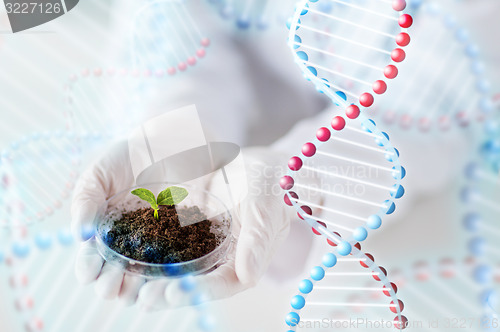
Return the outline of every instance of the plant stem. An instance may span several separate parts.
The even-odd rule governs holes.
[[[154,211],[154,218],[158,221],[159,220],[158,211],[156,208]]]

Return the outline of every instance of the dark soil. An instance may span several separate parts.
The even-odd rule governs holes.
[[[159,213],[159,220],[154,219],[154,210],[150,208],[144,208],[130,212],[123,213],[122,217],[114,223],[104,240],[110,248],[127,257],[144,262],[164,264],[177,263],[192,260],[203,256],[213,251],[217,246],[217,240],[216,235],[210,232],[211,223],[197,206],[191,207],[180,207],[166,206],[160,206]],[[184,220],[203,221],[187,226],[181,227],[178,219],[178,215]]]

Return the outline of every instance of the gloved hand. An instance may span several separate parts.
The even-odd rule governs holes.
[[[275,251],[287,236],[291,218],[295,211],[283,203],[283,193],[278,185],[280,172],[276,167],[285,167],[287,158],[265,148],[253,148],[242,151],[246,169],[239,178],[243,181],[248,181],[249,192],[247,197],[233,209],[233,235],[236,241],[223,264],[213,271],[194,278],[198,286],[209,300],[231,296],[255,285],[266,270]],[[76,260],[76,275],[82,283],[96,282],[95,287],[98,294],[107,299],[118,298],[129,305],[138,301],[146,309],[158,309],[188,305],[188,299],[178,286],[179,280],[171,280],[164,278],[151,280],[129,275],[114,266],[105,263],[97,251],[94,240],[90,239],[82,244]],[[72,228],[78,236],[84,228],[92,224],[98,207],[109,197],[134,185],[134,180],[130,164],[127,144],[123,143],[115,147],[104,157],[83,174],[76,187],[72,208]],[[217,196],[217,192],[227,190],[223,182],[213,178],[221,175],[216,175],[201,185]],[[154,174],[155,181],[161,181],[163,174]]]

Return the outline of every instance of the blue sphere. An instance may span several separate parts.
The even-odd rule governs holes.
[[[206,332],[214,331],[215,329],[216,324],[215,319],[213,316],[206,314],[199,318],[199,326],[202,331],[208,331]]]
[[[316,68],[312,67],[313,66],[308,66],[307,68],[314,76],[318,76],[316,75],[318,74]]]
[[[468,246],[471,253],[476,256],[480,256],[484,254],[486,250],[486,243],[484,239],[479,237],[474,237],[476,238],[471,239]]]
[[[336,265],[337,261],[337,257],[332,253],[327,253],[323,256],[322,261],[323,265],[328,268],[331,268]]]
[[[301,60],[305,61],[308,61],[309,58],[308,57],[307,53],[306,53],[303,51],[299,51],[295,53],[297,54],[297,55]]]
[[[242,30],[248,30],[251,24],[249,19],[244,17],[241,17],[237,19],[236,24],[237,27]]]
[[[355,229],[353,233],[353,236],[355,240],[360,242],[365,240],[367,238],[368,234],[367,230],[363,227],[359,227]]]
[[[483,73],[484,71],[484,66],[481,62],[477,61],[474,61],[471,68],[474,73],[474,74],[479,75]]]
[[[478,231],[479,226],[481,222],[481,218],[478,214],[474,213],[470,213],[465,216],[463,221],[464,223],[464,227],[468,230],[474,232]]]
[[[306,3],[300,14],[300,15],[304,15],[308,13],[309,5]]]
[[[404,196],[405,191],[403,186],[395,184],[393,187],[395,189],[391,192],[391,196],[397,199],[399,199]]]
[[[180,282],[180,289],[186,292],[190,292],[196,288],[196,282],[194,277],[190,275],[183,277]]]
[[[325,271],[322,267],[318,266],[316,266],[311,270],[310,275],[313,280],[318,281],[323,279],[325,275]]]
[[[387,215],[392,214],[395,210],[396,207],[394,202],[389,202],[391,201],[387,200],[383,202],[385,203],[383,204],[387,207],[387,211],[385,212]]]
[[[492,103],[489,99],[482,99],[479,104],[479,106],[482,112],[486,113],[490,113],[494,108],[494,107]]]
[[[381,226],[382,222],[381,218],[377,215],[371,215],[368,219],[367,223],[367,227],[368,227],[371,229],[377,229]]]
[[[480,297],[482,303],[489,306],[493,309],[497,308],[498,304],[498,297],[497,293],[494,290],[490,289],[483,292]]]
[[[35,237],[35,243],[39,249],[44,250],[49,249],[52,244],[52,240],[51,236],[46,233],[40,233],[42,234],[37,234]]]
[[[389,140],[389,137],[387,133],[383,132],[382,133],[383,137],[377,137],[375,140],[376,144],[379,146],[384,146],[385,144],[385,142],[384,137],[387,140]]]
[[[295,312],[291,312],[286,316],[285,321],[288,326],[295,327],[300,321],[300,316]]]
[[[478,165],[474,163],[470,163],[466,168],[465,171],[466,177],[472,180],[473,180],[477,179],[479,172],[479,170]]]
[[[68,246],[72,244],[74,239],[70,231],[66,229],[65,229],[58,231],[57,236],[57,237],[60,243],[64,246]]]
[[[472,58],[476,58],[479,54],[479,50],[477,46],[472,44],[471,44],[466,47],[466,55]]]
[[[469,37],[469,33],[466,29],[462,28],[461,28],[457,30],[456,35],[457,39],[461,42],[463,42],[467,41]]]
[[[302,40],[300,36],[296,35],[294,37],[294,42],[295,42],[293,47],[294,49],[298,49],[300,46],[299,44],[303,43],[302,42]],[[308,56],[305,60],[307,61],[308,60]],[[306,55],[307,57],[307,54]]]
[[[472,202],[477,195],[477,193],[474,189],[470,188],[464,188],[461,193],[461,198],[463,202],[468,203]]]
[[[304,294],[306,294],[310,293],[313,289],[313,284],[310,280],[306,279],[305,279],[301,281],[299,285],[299,291]]]
[[[473,272],[473,276],[477,283],[483,284],[487,283],[491,280],[492,276],[492,271],[490,267],[485,265],[479,265]]]
[[[292,308],[293,308],[296,310],[301,310],[305,305],[305,301],[304,297],[300,295],[297,295],[292,298],[291,303]]]
[[[191,305],[196,306],[200,305],[207,302],[208,300],[205,294],[199,293],[195,294],[191,297]]]
[[[350,254],[352,250],[352,248],[348,241],[343,241],[339,243],[337,247],[337,252],[342,256],[346,256]]]
[[[29,244],[25,243],[14,243],[12,247],[12,250],[15,255],[21,258],[24,258],[28,256],[30,252],[30,248]]]

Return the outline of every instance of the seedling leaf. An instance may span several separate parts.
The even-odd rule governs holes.
[[[131,192],[132,194],[137,196],[143,200],[149,203],[154,210],[158,210],[158,205],[156,202],[155,196],[150,190],[142,188],[137,188],[139,189],[136,189]]]
[[[188,195],[188,193],[186,189],[179,187],[173,186],[166,189],[159,194],[157,200],[157,204],[160,205],[168,205],[172,206],[178,204],[184,200]]]

